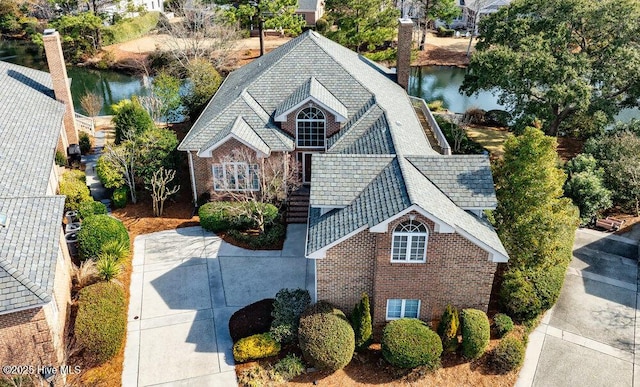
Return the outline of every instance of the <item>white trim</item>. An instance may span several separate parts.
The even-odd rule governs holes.
[[[415,232],[397,231],[393,230],[391,240],[392,242],[390,254],[390,263],[426,263],[426,254],[428,245],[429,233],[427,226],[421,223],[420,224],[428,231],[424,232]],[[412,241],[414,237],[419,237],[422,236],[425,238],[424,248],[421,260],[411,260],[410,258],[412,247]],[[407,242],[404,259],[394,259],[395,240],[396,236],[407,236]],[[400,227],[404,222],[397,225],[396,228]]]
[[[495,263],[504,263],[508,262],[508,257],[487,245],[465,231],[459,228],[456,231],[462,236],[471,242],[489,253],[489,260]]]
[[[196,186],[194,169],[193,162],[192,151],[187,151],[188,155],[191,181],[192,190],[194,202],[193,201],[194,205],[197,205],[197,190]]]
[[[325,104],[321,102],[313,96],[309,96],[299,103],[290,108],[274,118],[274,122],[287,122],[287,116],[292,112],[298,109],[303,105],[310,101],[330,112],[334,117],[336,122],[342,123],[347,121],[347,117],[343,116]],[[297,119],[297,113],[296,116]]]
[[[229,133],[229,134],[219,141],[213,145],[208,148],[198,152],[198,157],[208,158],[212,157],[212,152],[216,149],[221,146],[229,140],[234,139],[238,141],[244,145],[256,151],[256,157],[261,158],[267,157],[271,153],[266,154],[233,133]]]
[[[455,227],[445,222],[431,214],[427,212],[418,205],[415,204],[411,206],[391,217],[377,224],[370,227],[370,231],[374,233],[386,233],[388,230],[388,225],[395,220],[403,216],[412,211],[416,211],[421,215],[435,223],[434,231],[438,233],[451,233],[455,232]]]
[[[490,210],[494,210],[497,208],[495,204],[494,206],[486,207],[459,207],[464,210],[474,211],[481,210],[479,211]]]
[[[387,322],[388,321],[395,320],[403,318],[419,318],[420,315],[421,301],[420,299],[407,299],[393,298],[391,299],[387,299],[386,302],[385,318]],[[389,301],[391,301],[392,300],[401,300],[401,312],[400,317],[389,317]],[[405,317],[404,315],[405,313],[406,301],[414,301],[417,300],[418,302],[417,313],[416,317]]]
[[[258,188],[252,188],[238,189],[238,171],[242,166],[245,170],[246,174],[245,183],[250,182],[250,186],[252,186],[253,182],[250,171],[251,167],[259,168],[259,164],[252,164],[242,161],[231,161],[211,165],[212,169],[213,185],[214,191],[221,192],[225,192],[229,191],[236,192],[255,192],[260,191],[260,184],[258,181]],[[233,166],[234,172],[233,170],[235,184],[235,188],[226,188],[220,189],[216,188],[216,178],[215,167],[221,167],[223,173],[222,182],[225,187],[228,183],[227,172],[228,172],[227,167]]]
[[[318,108],[314,106],[307,106],[300,110],[296,113],[295,128],[295,147],[298,149],[321,149],[326,150],[327,146],[327,118],[325,112]],[[323,123],[322,128],[323,132],[322,135],[323,145],[319,146],[299,145],[299,126],[300,122],[309,123],[309,124],[316,123]],[[323,118],[321,119],[301,119],[297,117],[306,109],[314,109],[318,111],[322,114]]]
[[[336,245],[365,230],[369,227],[366,225],[360,227],[339,239],[318,250],[306,255],[307,258],[314,259],[320,259],[325,258],[327,250]]]

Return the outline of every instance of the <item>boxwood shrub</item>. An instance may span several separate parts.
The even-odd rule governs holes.
[[[83,220],[89,217],[94,215],[107,214],[107,210],[106,206],[102,203],[94,200],[91,200],[80,203],[78,207],[78,215],[81,220]]]
[[[503,337],[513,329],[514,324],[511,318],[505,314],[499,313],[494,316],[494,325],[497,333],[499,337]]]
[[[460,313],[462,337],[462,354],[469,359],[476,359],[483,355],[489,343],[490,337],[490,324],[487,316],[483,311],[475,309],[465,309]]]
[[[231,230],[244,230],[257,227],[255,223],[250,217],[246,216],[246,203],[223,201],[215,201],[204,204],[200,207],[198,212],[200,219],[201,226],[205,229],[209,231],[215,232]],[[267,203],[256,203],[261,209],[263,213],[265,226],[270,226],[275,222],[278,216],[278,209],[274,205]]]
[[[229,320],[229,331],[232,339],[235,343],[242,338],[257,334],[269,332],[273,319],[272,315],[274,299],[264,299],[246,306],[235,312]]]
[[[299,338],[299,345],[305,359],[320,370],[335,371],[344,367],[351,361],[355,348],[355,339],[354,332],[345,314],[330,303],[321,301],[309,307],[301,316],[298,334]]]
[[[84,220],[82,228],[78,233],[78,247],[81,259],[96,258],[102,251],[102,249],[105,244],[114,240],[122,244],[129,245],[129,236],[125,227],[119,220],[107,215],[94,215]]]
[[[233,355],[235,360],[239,362],[243,362],[277,355],[280,351],[281,347],[279,343],[273,339],[269,333],[264,333],[262,334],[258,334],[243,338],[234,344],[233,349]]]
[[[439,368],[440,364],[440,356],[443,350],[442,343],[440,338],[437,333],[433,332],[425,323],[417,319],[404,318],[389,322],[383,330],[382,345],[382,353],[384,358],[391,364],[396,367],[403,368],[414,368],[420,366],[426,366],[432,370]]]
[[[91,362],[103,363],[117,354],[121,347],[125,338],[127,321],[125,294],[120,286],[112,282],[101,282],[83,288],[79,293],[78,310],[74,328],[75,339],[84,349],[84,357]]]
[[[512,335],[508,335],[501,340],[492,353],[492,362],[496,371],[502,373],[507,373],[520,367],[523,363],[526,349],[524,343],[516,337]]]
[[[78,210],[80,204],[86,201],[93,201],[89,189],[86,185],[84,172],[78,171],[71,171],[64,173],[59,183],[59,194],[66,196],[65,203],[65,208],[68,210]]]

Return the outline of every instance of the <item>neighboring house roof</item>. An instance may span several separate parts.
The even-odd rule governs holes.
[[[0,61],[0,151],[0,213],[6,215],[8,220],[6,227],[0,227],[0,313],[36,306],[50,301],[61,232],[60,224],[64,208],[64,196],[47,196],[47,190],[63,120],[64,105],[53,98],[51,76],[47,73]]]
[[[338,136],[344,136],[367,113],[384,114],[384,120],[370,120],[371,127],[359,126],[356,131],[376,137],[376,141],[363,141],[356,143],[357,138],[352,138],[336,151],[344,152],[350,146],[360,152],[374,154],[392,148],[394,152],[410,154],[435,154],[422,130],[418,119],[404,90],[389,78],[389,72],[354,52],[312,31],[308,31],[278,48],[233,72],[228,76],[178,148],[185,151],[202,151],[216,135],[239,117],[243,118],[269,147],[271,151],[290,151],[294,149],[293,139],[277,127],[274,120],[277,111],[282,111],[284,102],[297,100],[296,93],[314,87],[315,94],[332,109],[346,115],[347,121]]]
[[[302,11],[315,11],[320,9],[322,5],[322,0],[298,0],[298,8],[295,10],[299,12]]]

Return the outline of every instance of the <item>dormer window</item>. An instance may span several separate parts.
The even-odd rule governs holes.
[[[325,115],[321,110],[314,107],[308,107],[301,110],[296,117],[296,139],[297,147],[302,148],[325,148],[326,128],[326,120]]]

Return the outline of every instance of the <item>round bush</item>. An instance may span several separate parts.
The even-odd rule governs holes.
[[[107,215],[94,215],[84,220],[82,228],[78,233],[78,247],[80,255],[82,259],[95,258],[101,253],[102,248],[105,244],[114,240],[121,244],[130,245],[129,236],[125,227],[119,220]]]
[[[389,322],[384,329],[382,340],[382,353],[384,358],[391,364],[396,367],[403,368],[413,368],[424,365],[433,370],[439,368],[440,364],[440,356],[443,350],[441,339],[436,332],[432,331],[425,323],[417,319],[404,318]]]
[[[94,215],[107,214],[107,210],[106,206],[102,203],[94,200],[89,200],[79,204],[78,209],[79,218],[83,220],[89,217]]]
[[[479,358],[485,351],[490,339],[490,324],[487,316],[483,311],[475,309],[465,309],[460,313],[462,337],[462,353],[466,358],[473,359]]]
[[[228,202],[209,202],[200,207],[198,211],[201,226],[206,230],[213,232],[225,231],[231,228],[232,223],[231,208],[232,204]]]
[[[74,173],[67,172],[63,176],[59,183],[59,194],[66,196],[65,203],[65,208],[68,210],[78,210],[80,204],[84,202],[93,200],[90,194],[90,192],[84,180],[84,173],[81,177]]]
[[[263,333],[254,335],[240,339],[233,347],[233,355],[235,360],[239,362],[243,362],[277,355],[280,351],[281,347],[279,343],[274,340],[269,333]]]
[[[502,337],[512,330],[514,326],[512,319],[508,316],[501,313],[499,313],[494,316],[494,324],[496,329],[496,333],[497,333],[499,337]]]
[[[232,315],[229,321],[229,331],[232,339],[235,343],[242,338],[257,334],[269,332],[273,320],[272,313],[274,307],[273,304],[274,299],[263,299],[247,306],[239,310]]]
[[[307,309],[301,317],[298,332],[300,349],[302,350],[305,359],[315,367],[324,370],[335,371],[344,367],[351,361],[355,348],[355,339],[354,332],[344,313],[329,303],[321,301]]]
[[[492,356],[492,362],[497,372],[506,373],[515,370],[520,367],[523,363],[525,355],[525,346],[522,341],[512,335],[509,335],[500,341],[494,350]]]
[[[125,207],[127,203],[128,193],[128,189],[126,186],[122,186],[115,189],[112,194],[113,204],[115,208],[123,208]]]
[[[110,359],[117,354],[121,347],[125,337],[127,321],[125,296],[121,287],[113,282],[101,282],[83,288],[79,293],[78,310],[74,328],[75,339],[84,349],[85,359],[100,364]]]

